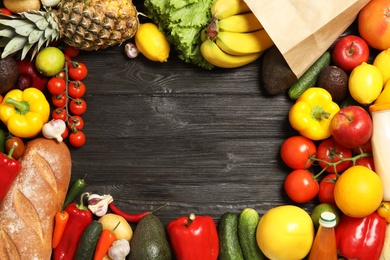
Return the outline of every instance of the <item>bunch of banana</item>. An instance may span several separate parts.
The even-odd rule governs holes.
[[[212,18],[209,26],[201,34],[202,43],[200,49],[203,56],[208,62],[218,67],[227,68],[233,68],[242,66],[252,62],[259,58],[265,50],[273,46],[273,42],[261,24],[243,0],[216,0],[211,7],[211,12]]]

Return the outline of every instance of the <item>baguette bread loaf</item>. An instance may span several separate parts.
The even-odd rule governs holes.
[[[26,144],[25,152],[20,161],[22,165],[22,169],[7,194],[0,203],[0,260],[50,260],[52,251],[52,237],[55,213],[60,210],[65,199],[70,180],[71,170],[71,158],[69,150],[66,144],[43,138],[36,138]]]

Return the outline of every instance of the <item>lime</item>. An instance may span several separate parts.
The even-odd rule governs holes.
[[[354,68],[351,73],[349,79],[348,85],[349,91],[353,99],[362,105],[366,105],[370,104],[376,100],[381,92],[383,87],[383,80],[382,75],[379,69],[373,65],[363,62],[362,64]]]
[[[43,75],[48,77],[53,76],[57,74],[64,68],[65,58],[64,53],[59,49],[55,47],[46,47],[39,52],[36,57],[35,64],[37,70]]]
[[[319,222],[320,216],[323,212],[331,212],[335,214],[336,216],[336,225],[338,224],[340,216],[340,212],[336,205],[327,203],[321,203],[314,207],[313,212],[312,210],[311,216],[315,229],[317,230],[319,226]]]

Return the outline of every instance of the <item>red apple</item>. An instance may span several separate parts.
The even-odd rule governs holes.
[[[16,83],[16,88],[22,89],[22,90],[29,87],[33,87],[37,88],[42,91],[45,89],[49,78],[42,75],[36,70],[34,62],[29,60],[30,59],[25,59],[23,60],[17,60],[19,75],[19,77]]]
[[[342,108],[336,113],[332,119],[330,126],[332,136],[337,142],[346,147],[353,149],[363,145],[367,143],[370,139],[372,134],[373,128],[372,120],[369,113],[366,110],[359,106],[349,106]]]
[[[355,67],[359,65],[363,62],[367,62],[370,54],[369,47],[365,40],[360,37],[353,35],[346,35],[338,40],[335,44],[332,53],[332,57],[334,64],[347,72],[352,71]]]

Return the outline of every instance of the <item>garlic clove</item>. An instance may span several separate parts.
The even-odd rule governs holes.
[[[41,0],[42,5],[45,7],[55,7],[59,4],[60,0]]]
[[[139,50],[134,43],[126,43],[125,46],[124,51],[128,58],[136,58],[140,52]]]
[[[59,142],[62,142],[63,140],[62,135],[65,131],[66,129],[66,125],[64,121],[59,119],[54,119],[44,124],[42,128],[42,133],[45,138],[51,139],[55,139]]]
[[[95,215],[100,217],[106,214],[108,210],[108,205],[113,201],[113,197],[110,195],[105,195],[91,194],[88,198],[88,207],[91,211]]]

